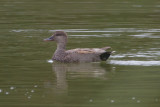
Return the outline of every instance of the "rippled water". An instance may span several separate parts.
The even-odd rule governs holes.
[[[159,27],[160,21],[160,0],[154,0],[150,1],[144,0],[134,0],[130,1],[124,0],[84,0],[80,1],[70,0],[69,1],[63,0],[20,0],[22,1],[14,0],[0,0],[0,57],[1,61],[0,66],[0,106],[6,107],[15,106],[30,106],[37,107],[41,106],[66,107],[88,106],[95,107],[148,107],[160,107],[160,25]],[[73,64],[68,64],[56,63],[51,60],[52,55],[56,48],[56,44],[52,42],[44,44],[43,39],[50,36],[50,35],[57,30],[62,30],[68,33],[68,39],[67,49],[78,48],[87,48],[111,46],[113,51],[117,51],[105,62]]]

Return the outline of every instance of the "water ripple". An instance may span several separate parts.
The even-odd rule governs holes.
[[[159,57],[160,56],[160,52],[156,50],[157,48],[154,49],[149,51],[142,52],[140,51],[136,53],[132,53],[120,54],[110,56],[114,59],[121,58],[129,57],[127,58],[152,58]]]
[[[160,61],[137,61],[133,60],[127,61],[116,60],[112,60],[108,63],[118,65],[130,65],[143,66],[160,66]]]
[[[139,38],[160,38],[160,36],[155,36],[151,34],[153,33],[141,33],[143,34],[133,35],[128,35],[131,36]]]
[[[94,32],[93,33],[97,32],[95,33],[106,32],[114,32],[112,33],[117,32],[131,32],[136,33],[134,32],[149,33],[160,32],[160,29],[146,29],[132,28],[107,28],[103,29],[60,29],[50,30],[36,29],[14,29],[9,32],[41,32],[45,31],[54,32],[60,30],[62,30],[66,32],[92,32],[90,33]]]

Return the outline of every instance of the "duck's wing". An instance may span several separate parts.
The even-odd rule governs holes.
[[[78,48],[76,49],[67,50],[66,53],[67,54],[65,58],[66,61],[71,62],[94,62],[102,60],[105,61],[108,59],[111,53],[112,52],[106,51],[106,48]]]
[[[107,51],[103,50],[105,49],[97,48],[78,48],[76,49],[72,49],[65,52],[68,53],[72,53],[85,54],[101,54]]]

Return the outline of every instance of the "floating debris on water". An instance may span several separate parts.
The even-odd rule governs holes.
[[[36,91],[32,90],[31,90],[32,93]]]
[[[159,101],[156,97],[155,101],[158,102]]]
[[[135,100],[135,97],[132,97],[132,100]]]
[[[10,94],[8,93],[10,92],[5,92],[6,95]]]
[[[90,99],[89,102],[93,102],[93,99]]]
[[[112,103],[116,102],[114,100],[110,100],[111,104]]]
[[[39,87],[37,86],[39,85],[34,85],[35,88]]]
[[[140,103],[142,101],[138,100],[137,99],[137,103]]]
[[[14,90],[16,88],[12,86],[11,85],[10,90]]]
[[[2,91],[2,89],[0,89],[0,94]]]
[[[31,99],[32,96],[31,95],[26,98]]]

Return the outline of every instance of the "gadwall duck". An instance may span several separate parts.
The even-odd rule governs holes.
[[[56,31],[52,36],[46,39],[43,40],[46,41],[55,41],[57,44],[57,48],[52,58],[53,61],[64,62],[93,62],[106,61],[109,57],[112,52],[106,51],[111,48],[110,47],[98,48],[79,48],[68,50],[66,50],[67,38],[67,34],[63,31]]]

